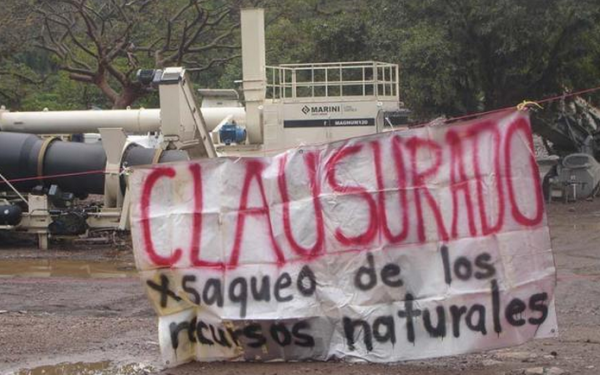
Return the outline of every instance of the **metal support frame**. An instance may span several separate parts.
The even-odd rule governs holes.
[[[21,195],[19,191],[0,173],[0,179],[9,186],[14,193],[24,202],[28,205],[28,201],[25,199],[23,195]]]
[[[49,204],[47,196],[34,195],[30,194],[28,197],[28,212],[24,213],[22,220],[18,227],[26,228],[28,233],[36,234],[38,238],[38,246],[40,250],[48,250],[48,227],[51,223],[51,218],[49,214]]]
[[[107,161],[105,175],[105,183],[104,208],[112,208],[121,207],[123,203],[123,195],[120,186],[120,171],[123,151],[127,141],[127,136],[122,128],[105,128],[99,130],[103,141],[102,144],[107,157]]]

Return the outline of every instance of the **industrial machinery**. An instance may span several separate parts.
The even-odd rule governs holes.
[[[243,108],[238,112],[220,109],[199,111],[196,105],[196,98],[183,68],[168,68],[163,71],[151,71],[161,99],[161,110],[82,111],[62,112],[0,112],[0,204],[7,212],[0,223],[0,230],[22,230],[39,235],[40,248],[47,248],[48,235],[81,235],[90,230],[128,229],[128,201],[126,185],[126,173],[129,167],[165,162],[188,160],[192,158],[217,157],[207,126],[216,126],[226,112],[228,118],[243,116]],[[95,144],[64,142],[54,137],[40,138],[34,134],[64,134],[99,132],[103,142]],[[128,141],[127,134],[143,134],[150,132],[160,132],[162,136],[161,148],[149,149]],[[87,195],[102,195],[101,203],[84,203]]]
[[[545,146],[550,154],[559,156],[543,178],[544,192],[548,200],[557,199],[568,201],[593,198],[597,194],[600,187],[600,135],[600,110],[580,97],[567,100],[562,100],[540,112],[537,112],[533,119],[533,131],[543,137]],[[546,160],[539,160],[540,166],[545,164]]]
[[[199,90],[203,100],[200,107],[184,69],[143,70],[138,73],[139,82],[158,88],[160,109],[137,109],[98,111],[69,111],[11,112],[0,108],[0,229],[25,231],[38,234],[41,248],[46,248],[48,235],[79,235],[93,229],[123,230],[128,228],[128,211],[127,172],[130,167],[146,164],[223,156],[263,156],[305,144],[328,142],[344,138],[386,131],[407,113],[399,99],[399,74],[397,65],[371,61],[267,66],[265,60],[264,13],[262,9],[244,9],[241,14],[243,74],[242,86],[243,102],[233,90]],[[102,143],[90,144],[63,142],[53,137],[40,138],[36,135],[82,134],[99,132]],[[146,148],[132,142],[133,135],[142,135],[152,133],[159,148]],[[88,195],[101,195],[101,203],[84,200]]]

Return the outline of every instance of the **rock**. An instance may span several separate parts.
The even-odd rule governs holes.
[[[543,367],[533,367],[535,368],[530,368],[523,371],[523,375],[568,375],[568,372],[560,368],[556,367],[545,368]]]
[[[556,367],[552,367],[546,370],[545,375],[567,375],[568,373],[568,372],[560,368]]]
[[[544,368],[542,367],[534,367],[536,368],[532,368],[526,369],[523,373],[523,374],[528,375],[544,375]]]
[[[495,360],[491,359],[486,359],[482,361],[483,366],[493,366],[498,365],[503,363],[500,361]]]
[[[527,353],[529,352],[500,352],[495,354],[496,357],[501,359],[514,360],[522,360],[532,358],[536,358],[537,356],[538,355]]]

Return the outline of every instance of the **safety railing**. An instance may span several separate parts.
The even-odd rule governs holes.
[[[267,82],[267,98],[275,100],[348,97],[364,97],[377,98],[383,100],[399,100],[399,89],[398,64],[370,61],[364,62],[349,62],[302,64],[285,64],[277,66],[267,66],[266,70]]]

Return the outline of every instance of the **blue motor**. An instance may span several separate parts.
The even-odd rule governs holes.
[[[234,122],[222,125],[219,131],[219,135],[220,141],[226,145],[237,144],[243,143],[246,139],[246,130],[238,125]]]

